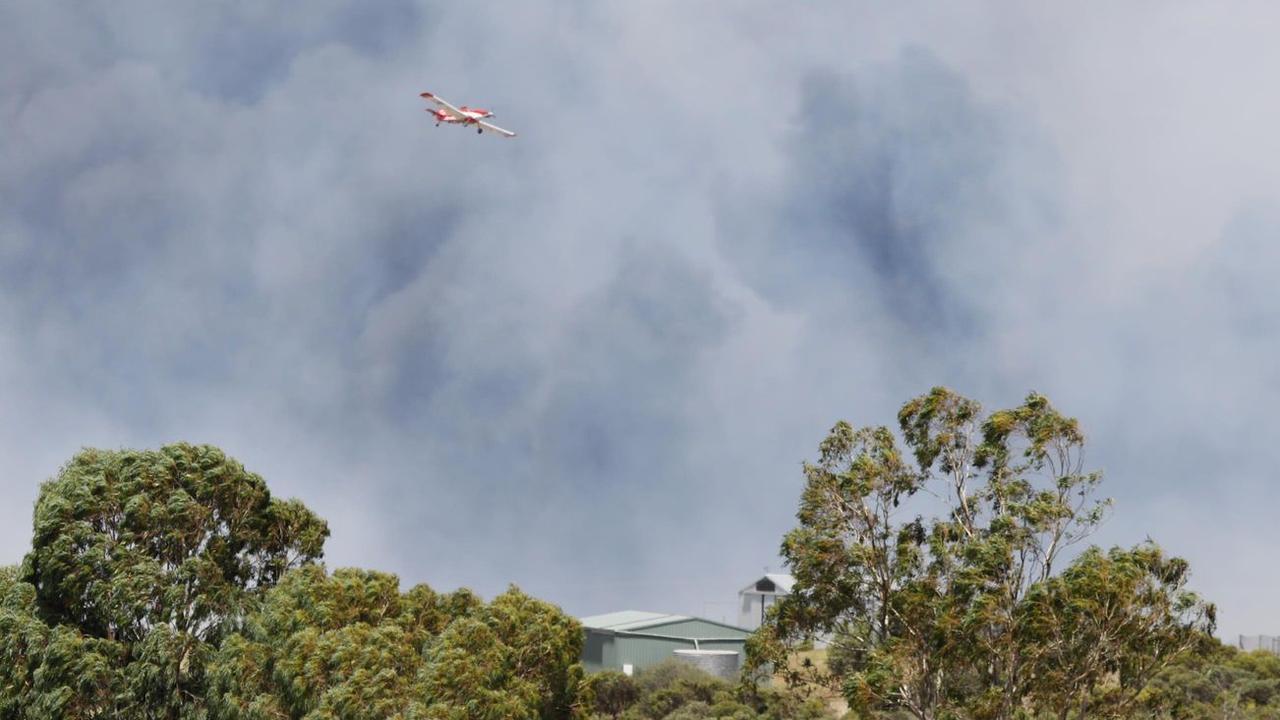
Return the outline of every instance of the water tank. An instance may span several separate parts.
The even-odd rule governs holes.
[[[730,650],[710,650],[678,649],[674,651],[675,660],[692,665],[712,675],[729,680],[737,679],[739,672],[739,652]]]

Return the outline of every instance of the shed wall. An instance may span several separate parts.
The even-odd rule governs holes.
[[[711,641],[701,641],[699,644],[700,649],[707,650],[733,650],[738,652],[740,656],[740,660],[745,660],[745,641],[737,640],[715,640]]]
[[[604,670],[622,670],[624,665],[631,665],[635,671],[639,671],[674,658],[674,651],[678,649],[731,650],[739,652],[739,664],[745,660],[745,642],[751,631],[693,618],[647,627],[632,632],[601,630],[586,627],[582,657],[584,667],[589,673]]]
[[[582,657],[584,668],[589,672],[594,672],[615,667],[611,661],[616,655],[613,637],[602,633],[593,632],[586,629]]]
[[[676,649],[691,649],[695,646],[691,641],[660,639],[656,638],[621,636],[615,638],[617,653],[616,658],[617,668],[630,663],[637,670],[651,667],[672,658]]]

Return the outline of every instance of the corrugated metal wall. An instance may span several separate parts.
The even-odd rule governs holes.
[[[613,638],[600,633],[592,632],[588,630],[585,635],[582,657],[584,668],[589,672],[595,672],[612,667],[611,663],[606,662],[606,655],[613,655]]]
[[[587,629],[582,657],[585,669],[589,672],[597,672],[603,670],[622,670],[624,665],[631,664],[636,672],[673,658],[675,649],[695,649],[694,635],[690,632],[690,638],[672,638],[598,632]],[[670,635],[683,634],[686,630],[699,632],[697,647],[706,650],[734,650],[739,652],[739,664],[745,662],[745,639],[748,633],[699,621],[685,621],[681,623],[652,628],[643,632],[653,635]]]
[[[674,649],[693,649],[693,641],[672,640],[620,635],[615,637],[615,644],[617,648],[617,656],[618,668],[630,663],[637,671],[660,663],[673,657]]]
[[[741,640],[725,640],[723,641],[704,641],[700,642],[700,649],[707,650],[737,650],[741,656],[745,653],[745,641]],[[740,657],[740,660],[745,660],[746,657]]]
[[[636,672],[673,658],[675,649],[734,650],[739,653],[739,663],[745,662],[745,642],[751,631],[695,618],[690,618],[634,630],[632,634],[622,631],[615,633],[587,628],[582,658],[585,669],[589,672],[604,670],[622,670],[624,665],[630,664]],[[695,647],[694,637],[699,640]]]

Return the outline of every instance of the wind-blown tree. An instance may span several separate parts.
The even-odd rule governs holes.
[[[1084,437],[1075,420],[1058,413],[1042,395],[1030,394],[1020,406],[983,416],[979,404],[942,387],[905,403],[897,419],[907,453],[888,427],[855,428],[841,421],[821,444],[819,462],[805,465],[806,484],[798,513],[799,526],[785,536],[781,551],[797,580],[791,595],[772,609],[768,622],[749,643],[749,673],[771,666],[796,684],[821,684],[842,691],[852,707],[864,713],[898,709],[924,720],[942,717],[1009,718],[1029,710],[1059,713],[1105,688],[1108,696],[1098,710],[1125,708],[1152,675],[1213,628],[1213,608],[1186,590],[1186,562],[1164,557],[1155,546],[1078,555],[1063,571],[1063,554],[1086,538],[1104,518],[1110,501],[1094,499],[1102,475],[1083,470]],[[834,639],[827,666],[790,662],[798,647],[820,636]]]
[[[263,480],[214,447],[174,444],[155,451],[82,451],[41,489],[35,508],[32,546],[9,590],[8,621],[21,623],[27,646],[5,633],[0,666],[25,661],[25,670],[7,666],[6,672],[27,674],[18,684],[35,694],[14,717],[74,716],[40,711],[41,703],[104,709],[83,711],[85,717],[192,718],[203,717],[204,666],[221,639],[253,610],[261,593],[273,586],[287,571],[321,557],[328,526],[298,502],[273,499]],[[84,662],[65,663],[66,648],[79,645],[86,654]],[[38,648],[37,654],[23,655],[24,647]],[[6,685],[0,695],[13,698]],[[54,685],[51,674],[64,673]]]
[[[1217,644],[1207,633],[1187,632],[1188,620],[1200,622],[1206,631],[1201,614],[1212,611],[1199,605],[1197,597],[1184,590],[1190,566],[1182,559],[1166,557],[1159,547],[1149,542],[1128,550],[1116,548],[1106,552],[1090,547],[1061,574],[1031,589],[1023,613],[1027,636],[1034,639],[1029,695],[1036,705],[1065,720],[1073,710],[1080,716],[1129,717],[1144,687],[1160,672],[1189,651],[1207,651]]]
[[[536,697],[537,716],[546,720],[570,717],[579,707],[579,693],[586,675],[580,662],[584,638],[581,624],[552,605],[532,597],[513,586],[497,597],[486,607],[485,619],[503,645],[511,649],[511,671],[515,677],[531,684]]]
[[[557,608],[511,588],[487,605],[467,590],[442,595],[421,584],[401,594],[396,576],[364,570],[340,570],[329,576],[319,563],[327,525],[298,502],[273,499],[262,480],[213,447],[177,444],[153,452],[84,450],[42,488],[35,510],[32,548],[20,568],[0,568],[0,720],[119,718],[126,720],[350,720],[396,718],[518,718],[566,720],[583,712],[582,627]]]
[[[579,624],[554,607],[512,588],[486,605],[467,590],[441,595],[421,584],[402,594],[395,575],[345,568],[328,575],[317,564],[289,573],[247,623],[243,632],[227,637],[210,669],[210,715],[219,720],[330,718],[346,720],[383,720],[387,718],[518,718],[564,720],[574,713],[582,675],[579,660],[583,633]]]
[[[74,628],[48,625],[39,618],[33,586],[18,580],[17,568],[0,568],[0,720],[23,720],[39,718],[62,718],[69,720],[115,716],[123,678],[119,671],[122,649],[117,643],[85,637]]]
[[[1180,720],[1270,720],[1280,716],[1280,657],[1264,650],[1245,652],[1212,641],[1202,652],[1188,654],[1160,672],[1142,692],[1132,716],[1141,718]]]
[[[413,684],[421,663],[421,648],[454,619],[442,616],[438,595],[421,585],[405,595],[400,594],[398,579],[391,574],[341,569],[330,577],[317,565],[288,574],[280,585],[269,594],[260,612],[251,617],[244,632],[226,638],[210,673],[211,715],[216,718],[304,717],[389,718],[405,712],[420,694]],[[459,606],[475,608],[480,602],[471,596]]]
[[[244,616],[255,593],[273,586],[287,570],[322,556],[328,526],[298,501],[273,499],[263,479],[213,447],[176,444],[153,451],[84,451],[75,456],[56,479],[43,485],[35,508],[33,547],[24,562],[24,579],[35,586],[40,609],[51,621],[77,626],[87,634],[112,640],[140,642],[160,625],[197,641],[211,641]]]
[[[500,642],[493,628],[479,619],[463,618],[449,627],[436,643],[429,646],[423,667],[421,688],[424,696],[431,700],[426,716],[436,720],[537,720],[539,700],[535,685],[514,672],[510,650]]]

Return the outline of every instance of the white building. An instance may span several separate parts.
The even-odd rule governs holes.
[[[753,630],[759,628],[763,621],[766,610],[780,598],[790,593],[795,578],[788,574],[769,573],[739,591],[740,610],[738,626]]]

